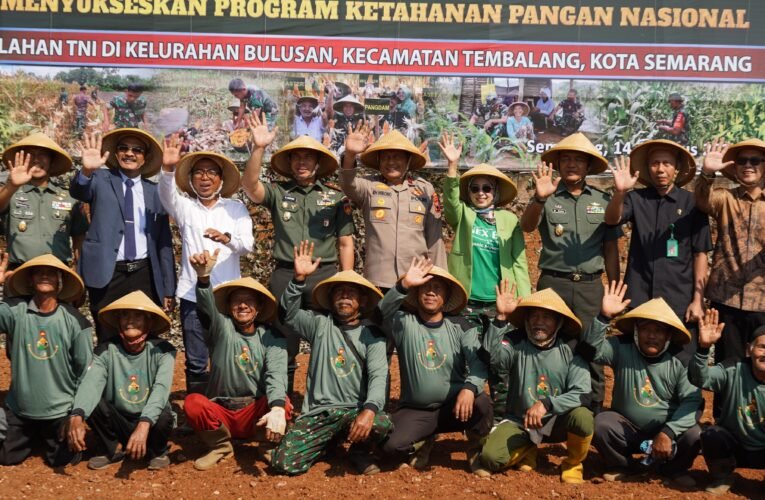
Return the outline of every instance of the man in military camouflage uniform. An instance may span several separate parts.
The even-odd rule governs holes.
[[[113,128],[139,128],[146,129],[146,111],[147,103],[146,98],[142,95],[143,91],[143,85],[136,83],[132,83],[128,86],[124,95],[118,95],[113,97],[108,106],[113,110],[113,119],[109,113],[105,113],[106,119],[105,123],[107,131]]]
[[[474,112],[470,119],[470,123],[478,126],[482,126],[489,135],[495,137],[501,134],[504,127],[502,125],[506,122],[508,114],[508,109],[499,98],[496,93],[491,92],[486,96],[486,105],[479,105]]]
[[[688,146],[688,136],[690,129],[690,123],[688,114],[685,109],[684,104],[684,98],[678,93],[671,93],[668,98],[668,103],[673,112],[672,120],[657,120],[657,128],[665,133],[667,138],[684,146]]]
[[[253,85],[247,86],[243,80],[239,78],[234,78],[229,83],[229,92],[235,97],[240,100],[240,107],[234,122],[234,128],[238,128],[244,117],[247,112],[254,113],[259,111],[265,114],[266,119],[269,125],[273,125],[279,110],[278,104],[264,91]]]

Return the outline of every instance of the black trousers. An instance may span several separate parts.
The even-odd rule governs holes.
[[[87,287],[90,304],[90,310],[94,318],[97,340],[99,344],[111,338],[116,333],[105,328],[97,319],[98,310],[129,293],[136,291],[142,291],[151,299],[161,306],[161,298],[157,297],[154,286],[151,265],[149,261],[146,266],[131,272],[115,270],[110,282],[106,287],[100,288]]]
[[[432,409],[417,409],[404,407],[391,414],[394,429],[382,447],[384,453],[404,458],[415,452],[414,444],[439,433],[469,431],[480,436],[487,436],[492,428],[493,420],[493,409],[491,399],[486,393],[480,392],[475,399],[471,418],[466,422],[461,422],[454,416],[453,409],[456,402],[456,396],[444,403],[440,408]]]
[[[656,433],[647,433],[616,411],[603,411],[595,417],[595,431],[593,439],[593,444],[603,459],[607,468],[618,469],[628,469],[634,465],[631,458],[631,454],[640,453],[640,444],[645,440],[650,440],[654,438]],[[659,472],[668,476],[673,476],[684,472],[690,469],[701,448],[701,427],[697,424],[676,438],[677,452],[673,459],[660,466]]]
[[[731,432],[721,426],[714,425],[705,428],[701,435],[701,439],[702,453],[708,466],[716,461],[728,459],[732,457],[735,458],[737,468],[741,467],[757,469],[765,469],[765,449],[756,451],[752,451],[744,449]]]
[[[127,415],[120,412],[103,397],[88,419],[88,423],[96,434],[103,453],[109,457],[113,457],[119,444],[124,449],[139,422],[140,415]],[[163,455],[168,449],[168,440],[173,428],[173,416],[169,405],[164,408],[155,424],[151,426],[147,440],[147,458],[152,458]]]
[[[14,465],[23,462],[32,452],[33,447],[39,443],[44,445],[44,457],[47,463],[53,467],[63,466],[71,462],[75,458],[75,454],[70,452],[66,440],[59,440],[60,433],[67,423],[68,416],[47,420],[29,419],[18,416],[8,409],[0,409],[0,413],[4,411],[7,426],[6,437],[0,448],[0,465]]]

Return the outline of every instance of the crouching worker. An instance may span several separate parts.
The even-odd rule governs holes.
[[[303,240],[299,248],[295,248],[294,279],[288,285],[281,299],[282,321],[312,345],[302,413],[274,452],[273,466],[278,473],[293,475],[305,473],[325,451],[334,440],[346,438],[351,444],[349,457],[358,474],[374,474],[381,471],[372,458],[372,447],[385,439],[392,427],[390,418],[382,411],[386,398],[386,380],[388,371],[385,337],[379,329],[362,318],[375,308],[382,295],[375,286],[352,270],[343,271],[318,283],[313,290],[313,303],[328,313],[317,314],[301,309],[301,297],[306,280],[318,268],[321,258],[312,261],[314,244]]]
[[[70,452],[65,439],[66,425],[77,388],[92,358],[92,327],[85,317],[67,302],[79,300],[84,290],[84,285],[80,277],[53,255],[47,254],[27,261],[8,277],[6,285],[9,298],[0,303],[0,332],[5,332],[7,353],[11,367],[11,381],[4,408],[0,408],[0,465],[14,465],[23,462],[31,453],[36,442],[44,444],[44,456],[47,463],[54,467],[79,462],[81,455]],[[8,256],[4,253],[0,267],[0,284],[5,280]]]
[[[172,384],[176,349],[158,336],[170,329],[171,321],[163,311],[142,291],[135,291],[111,303],[99,311],[99,319],[106,329],[118,332],[118,336],[114,336],[96,348],[93,361],[77,391],[69,421],[67,437],[70,449],[78,453],[85,450],[85,419],[97,435],[103,454],[89,459],[88,468],[97,470],[123,461],[126,456],[134,461],[149,457],[149,470],[163,469],[170,464],[168,440],[173,428],[174,420],[169,401]]]
[[[588,453],[594,430],[593,414],[587,407],[591,390],[589,370],[585,361],[574,354],[574,340],[566,342],[565,338],[577,338],[581,332],[581,323],[556,292],[551,289],[543,290],[518,300],[506,280],[497,289],[497,315],[484,331],[483,347],[490,355],[490,369],[509,373],[509,385],[506,412],[501,422],[487,438],[480,455],[481,462],[488,470],[497,471],[514,466],[525,472],[536,469],[537,446],[544,441],[550,443],[567,442],[567,455],[561,465],[561,481],[574,484],[583,482],[583,462]]]
[[[190,261],[198,277],[196,292],[197,310],[210,354],[210,377],[206,394],[190,394],[185,398],[184,409],[188,423],[195,431],[209,452],[194,462],[194,468],[206,471],[233,454],[232,439],[251,440],[257,438],[260,443],[274,443],[280,441],[285,432],[287,420],[291,418],[292,407],[286,394],[287,384],[287,340],[273,331],[269,326],[276,313],[276,299],[263,285],[251,278],[241,278],[216,287],[214,291],[209,288],[210,276],[218,255],[217,249],[212,256],[208,251],[190,256]],[[255,432],[265,425],[265,436]],[[270,456],[262,449],[267,460]]]
[[[488,368],[478,357],[479,345],[476,328],[463,333],[462,327],[445,318],[444,314],[458,314],[467,304],[467,293],[458,280],[446,271],[434,266],[427,258],[415,258],[403,278],[389,290],[378,306],[378,314],[386,334],[393,340],[398,353],[402,391],[399,410],[392,414],[394,430],[383,448],[386,453],[407,461],[410,466],[420,469],[427,467],[433,444],[438,433],[465,431],[469,442],[468,460],[472,471],[480,476],[489,474],[478,467],[476,459],[480,450],[480,441],[491,430],[493,417],[491,398],[484,391]],[[415,313],[401,310],[402,306]]]
[[[614,388],[610,410],[599,413],[595,419],[595,435],[593,443],[605,463],[607,472],[603,477],[608,481],[626,480],[632,472],[640,472],[640,466],[632,460],[632,454],[641,452],[641,443],[651,439],[651,459],[657,471],[677,487],[692,488],[696,482],[687,473],[700,449],[700,429],[696,418],[702,402],[701,391],[689,383],[686,366],[690,358],[681,347],[691,341],[691,334],[667,303],[661,298],[650,300],[616,319],[615,327],[621,335],[604,338],[611,319],[622,312],[629,302],[624,300],[627,286],[613,281],[604,293],[600,315],[584,333],[581,353],[593,352],[593,362],[612,367],[614,375]]]
[[[703,389],[712,390],[722,403],[720,415],[713,426],[706,427],[701,434],[702,452],[712,479],[706,490],[709,494],[720,495],[727,493],[734,484],[733,473],[736,467],[765,469],[765,429],[763,425],[765,418],[765,324],[750,332],[746,358],[740,361],[729,360],[710,367],[708,361],[710,349],[721,337],[725,324],[719,322],[719,312],[710,308],[699,322],[699,336],[698,349],[690,364],[688,373],[691,383]]]

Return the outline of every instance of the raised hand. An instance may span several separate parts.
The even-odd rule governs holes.
[[[359,154],[366,150],[369,145],[369,127],[363,120],[359,120],[355,127],[351,127],[351,123],[347,125],[347,132],[345,142],[345,153],[347,154],[354,155]]]
[[[704,173],[711,174],[722,170],[729,166],[733,165],[735,161],[730,161],[723,163],[722,159],[727,151],[729,147],[721,137],[716,137],[712,142],[705,145],[705,154],[703,162],[702,170]]]
[[[267,123],[261,116],[261,110],[256,111],[244,116],[244,123],[249,128],[252,139],[252,141],[256,148],[264,148],[271,144],[275,138],[278,128],[277,126],[273,130],[269,131]]]
[[[188,258],[199,279],[208,279],[217,261],[220,250],[218,247],[212,255],[207,249],[201,253],[193,254]]]
[[[698,343],[699,347],[708,348],[715,344],[720,338],[726,323],[719,323],[719,314],[717,310],[713,308],[709,308],[706,312],[704,316],[699,319],[698,324],[699,334]]]
[[[514,284],[510,286],[509,281],[506,279],[501,281],[500,285],[496,287],[496,306],[497,318],[501,321],[506,320],[508,315],[512,313],[518,306],[520,299],[517,295],[516,285]]]
[[[422,285],[429,281],[434,276],[428,275],[433,266],[431,259],[424,257],[415,257],[405,275],[402,279],[402,284],[405,289],[411,289]]]
[[[639,175],[637,170],[633,175],[630,170],[630,159],[626,155],[621,157],[616,157],[614,161],[615,166],[609,167],[614,177],[615,190],[624,193],[634,188],[638,180]]]
[[[321,259],[320,257],[313,261],[314,243],[307,241],[301,241],[300,245],[294,247],[294,269],[296,281],[302,282],[316,270],[320,263]]]
[[[176,133],[164,139],[163,158],[163,169],[169,172],[174,171],[175,167],[180,160],[183,141],[181,140],[179,135]]]
[[[532,174],[535,180],[535,186],[536,190],[535,195],[541,201],[545,200],[554,194],[556,191],[561,179],[560,177],[553,179],[553,174],[554,170],[551,163],[540,162],[537,167],[537,172]]]
[[[441,151],[449,164],[458,163],[462,153],[462,144],[458,145],[452,132],[451,136],[448,132],[444,131],[441,136],[440,140],[438,144]]]
[[[32,180],[32,175],[30,171],[31,167],[31,154],[27,154],[22,150],[15,153],[15,160],[7,162],[8,172],[9,170],[8,183],[12,186],[16,188],[26,184]]]
[[[108,151],[102,154],[102,137],[100,133],[96,133],[84,134],[83,141],[77,141],[77,147],[80,152],[82,165],[82,173],[89,178],[91,174],[105,164],[110,154]]]
[[[624,299],[627,289],[627,285],[621,281],[617,282],[613,280],[605,289],[601,307],[601,311],[602,315],[610,319],[618,315],[624,311],[631,301],[631,299]]]
[[[9,262],[9,255],[7,252],[3,252],[0,255],[0,286],[4,285],[7,280],[13,273],[13,271],[7,271],[8,266]]]

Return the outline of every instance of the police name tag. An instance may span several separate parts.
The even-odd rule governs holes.
[[[590,205],[586,207],[586,213],[589,214],[604,214],[605,212],[605,208],[601,206],[598,206]]]
[[[679,253],[679,247],[678,242],[675,238],[671,238],[667,240],[667,250],[666,257],[671,258],[678,257]]]
[[[72,208],[72,204],[71,202],[59,201],[53,201],[52,204],[52,208],[55,210],[61,210],[70,211]]]

